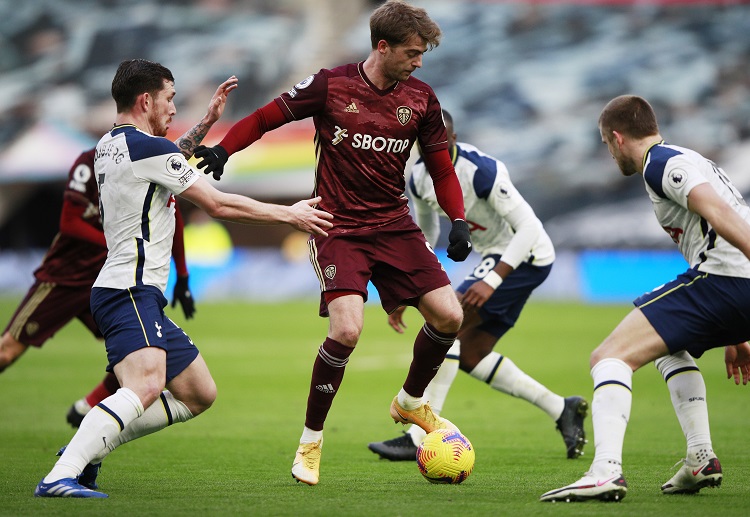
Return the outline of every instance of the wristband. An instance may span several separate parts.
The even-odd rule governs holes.
[[[496,290],[500,286],[503,281],[502,277],[501,277],[496,271],[492,270],[488,273],[481,280]]]

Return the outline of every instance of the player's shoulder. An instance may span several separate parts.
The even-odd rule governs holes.
[[[118,129],[125,137],[131,161],[133,162],[150,158],[157,156],[180,153],[179,149],[175,143],[164,137],[151,135],[138,129],[131,125],[130,127],[116,128],[110,132],[115,137]]]
[[[96,152],[96,147],[83,151],[76,159],[71,168],[71,173],[79,167],[84,166],[93,169],[94,164],[94,160]]]
[[[402,82],[403,86],[415,92],[419,92],[426,95],[431,96],[436,96],[432,88],[428,84],[421,80],[411,75],[406,81]]]

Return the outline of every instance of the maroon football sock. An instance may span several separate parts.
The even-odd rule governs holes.
[[[437,331],[430,323],[425,323],[415,339],[412,362],[403,388],[410,396],[421,397],[430,381],[434,378],[448,351],[455,341],[457,333],[445,333]]]
[[[354,349],[346,346],[328,337],[319,349],[318,354],[314,363],[306,414],[305,426],[312,430],[319,431],[323,429],[324,423],[335,396],[341,384],[349,357]]]

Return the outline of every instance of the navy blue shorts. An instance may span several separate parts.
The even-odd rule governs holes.
[[[673,280],[634,300],[634,305],[640,309],[666,344],[671,354],[683,350],[698,358],[709,349],[738,344],[750,340],[750,279],[707,274],[690,269]]]
[[[552,268],[552,264],[545,266],[536,266],[526,263],[522,263],[506,278],[494,293],[478,311],[483,322],[476,327],[500,339],[516,322],[527,300],[535,288],[542,284],[549,274]],[[483,257],[481,263],[476,266],[471,275],[467,276],[457,289],[463,295],[471,285],[483,278],[490,270],[494,268],[502,255],[494,254]]]
[[[126,289],[93,288],[91,294],[91,309],[98,327],[104,335],[108,361],[107,371],[113,371],[114,366],[131,353],[146,347],[153,346],[164,349],[167,353],[167,361],[166,382],[170,382],[194,361],[200,352],[183,330],[164,314],[164,309],[168,302],[162,292],[154,286],[138,286]]]

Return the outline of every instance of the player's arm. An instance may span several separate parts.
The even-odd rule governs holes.
[[[688,194],[688,208],[705,219],[719,235],[741,251],[750,261],[750,225],[728,204],[724,201],[708,183],[703,183],[694,187]]]
[[[328,236],[325,230],[330,229],[333,225],[330,221],[334,217],[330,214],[313,207],[323,199],[319,197],[300,201],[291,206],[265,203],[240,195],[222,192],[214,188],[209,182],[200,178],[179,195],[202,209],[213,218],[247,224],[279,224],[286,223],[301,231],[315,235]]]
[[[174,142],[186,158],[191,158],[197,146],[199,146],[212,126],[222,115],[226,102],[228,94],[237,87],[238,80],[235,76],[231,76],[219,86],[210,101],[207,112],[203,119]]]
[[[85,197],[80,196],[80,199],[68,192],[64,197],[60,220],[60,233],[64,235],[91,243],[106,248],[107,246],[104,234],[100,229],[91,225],[85,217],[88,211],[94,209]]]
[[[186,260],[184,244],[184,219],[177,203],[175,206],[175,229],[172,248],[172,255],[175,263],[176,271],[176,281],[174,286],[171,306],[174,308],[178,300],[179,301],[186,319],[191,319],[196,311],[194,299],[189,287],[189,275]]]
[[[464,261],[471,251],[471,241],[469,228],[465,218],[462,190],[454,169],[448,150],[444,149],[432,152],[425,152],[423,156],[426,167],[433,181],[438,202],[440,206],[452,222],[452,228],[449,236],[448,257],[455,261]]]
[[[213,174],[214,179],[219,180],[223,172],[224,166],[231,155],[247,147],[259,139],[267,132],[275,129],[288,122],[286,116],[275,101],[271,102],[239,121],[231,127],[229,131],[218,145],[212,147],[198,146],[195,150],[195,156],[201,160],[197,164],[198,169],[204,169],[205,174]]]

